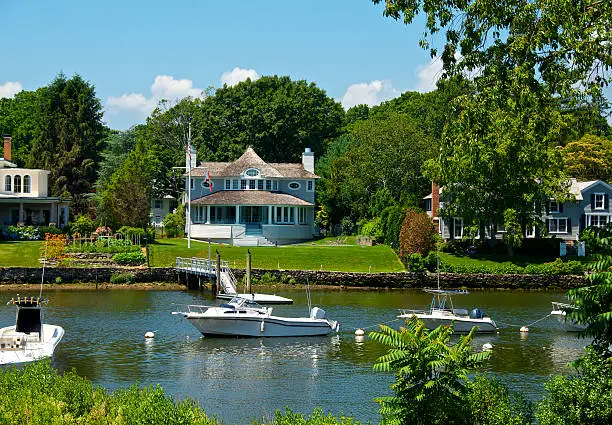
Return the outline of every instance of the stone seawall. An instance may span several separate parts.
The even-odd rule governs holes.
[[[309,282],[313,285],[319,285],[388,288],[412,288],[435,287],[437,283],[437,275],[431,274],[403,272],[397,273],[355,273],[322,271],[278,270],[253,269],[251,275],[258,280],[263,274],[268,273],[278,279],[283,277],[292,278],[299,284]],[[557,276],[523,275],[458,274],[440,273],[440,282],[443,287],[454,288],[525,289],[566,289],[583,286],[587,283],[583,276]],[[197,278],[192,277],[189,281],[184,273],[179,274],[172,268],[120,267],[98,267],[94,268],[45,268],[45,283],[101,282],[109,282],[112,274],[124,272],[133,274],[136,282],[166,282],[198,285]],[[42,268],[0,267],[0,284],[40,283]],[[240,283],[246,270],[237,269],[233,272]],[[202,278],[202,284],[207,283],[207,278]]]

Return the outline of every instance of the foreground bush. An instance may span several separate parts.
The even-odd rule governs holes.
[[[144,254],[140,251],[136,252],[128,252],[115,254],[112,258],[115,263],[122,265],[140,265],[146,263],[146,258]]]
[[[0,369],[0,423],[9,425],[36,424],[107,424],[111,423],[132,424],[190,424],[217,425],[216,420],[209,419],[202,409],[190,400],[176,402],[159,387],[139,388],[135,386],[109,393],[71,371],[61,375],[46,361],[27,365],[22,369]]]

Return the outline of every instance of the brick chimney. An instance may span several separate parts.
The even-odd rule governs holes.
[[[12,158],[11,153],[11,137],[9,136],[4,136],[4,152],[3,156],[5,160],[10,161],[11,161]]]
[[[440,187],[435,183],[437,182],[432,181],[431,186],[432,193],[431,204],[432,219],[434,223],[435,228],[439,233],[439,217],[438,217],[440,205]]]

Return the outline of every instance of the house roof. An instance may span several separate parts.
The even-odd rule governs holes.
[[[17,167],[17,165],[2,157],[0,157],[0,168],[12,168]]]
[[[295,206],[313,206],[313,204],[291,195],[283,193],[249,190],[243,191],[220,191],[191,201],[191,205],[272,205]]]
[[[304,169],[303,164],[299,163],[267,163],[249,146],[243,155],[234,162],[202,162],[199,167],[192,170],[191,173],[192,177],[205,176],[208,171],[211,177],[231,177],[238,176],[246,170],[250,168],[257,168],[263,176],[270,178],[319,178],[318,176]],[[185,172],[184,176],[188,175]]]

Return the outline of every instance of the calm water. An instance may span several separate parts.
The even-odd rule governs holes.
[[[192,397],[210,414],[215,414],[229,424],[245,424],[257,418],[271,418],[276,410],[290,406],[293,410],[308,413],[318,406],[337,415],[343,413],[364,421],[378,422],[377,405],[372,398],[388,394],[392,376],[372,371],[373,360],[384,353],[380,346],[368,340],[357,341],[353,333],[355,329],[393,320],[399,308],[424,307],[431,299],[420,291],[334,291],[326,290],[312,292],[312,303],[324,308],[330,318],[341,322],[341,332],[334,336],[309,338],[233,339],[218,338],[204,339],[185,319],[169,314],[184,304],[215,303],[207,295],[196,292],[134,291],[115,290],[111,291],[46,291],[50,304],[46,311],[46,322],[63,326],[67,333],[57,350],[53,364],[62,370],[72,368],[107,389],[129,386],[137,381],[140,385],[160,385],[178,399]],[[483,292],[455,298],[455,306],[470,308],[476,305],[497,321],[516,326],[502,329],[499,334],[476,337],[475,347],[490,342],[496,347],[485,368],[513,387],[536,399],[544,392],[542,385],[551,373],[568,373],[566,364],[580,355],[586,342],[560,330],[551,318],[532,326],[529,335],[519,335],[518,328],[543,317],[551,311],[551,301],[564,301],[563,293],[539,292]],[[296,291],[276,291],[295,300],[295,305],[274,307],[275,314],[293,316],[307,315],[305,292]],[[6,306],[0,309],[0,325],[5,326],[14,322],[14,311]],[[154,340],[145,340],[143,336],[149,329],[157,332]],[[15,293],[0,292],[0,297],[9,298]]]

